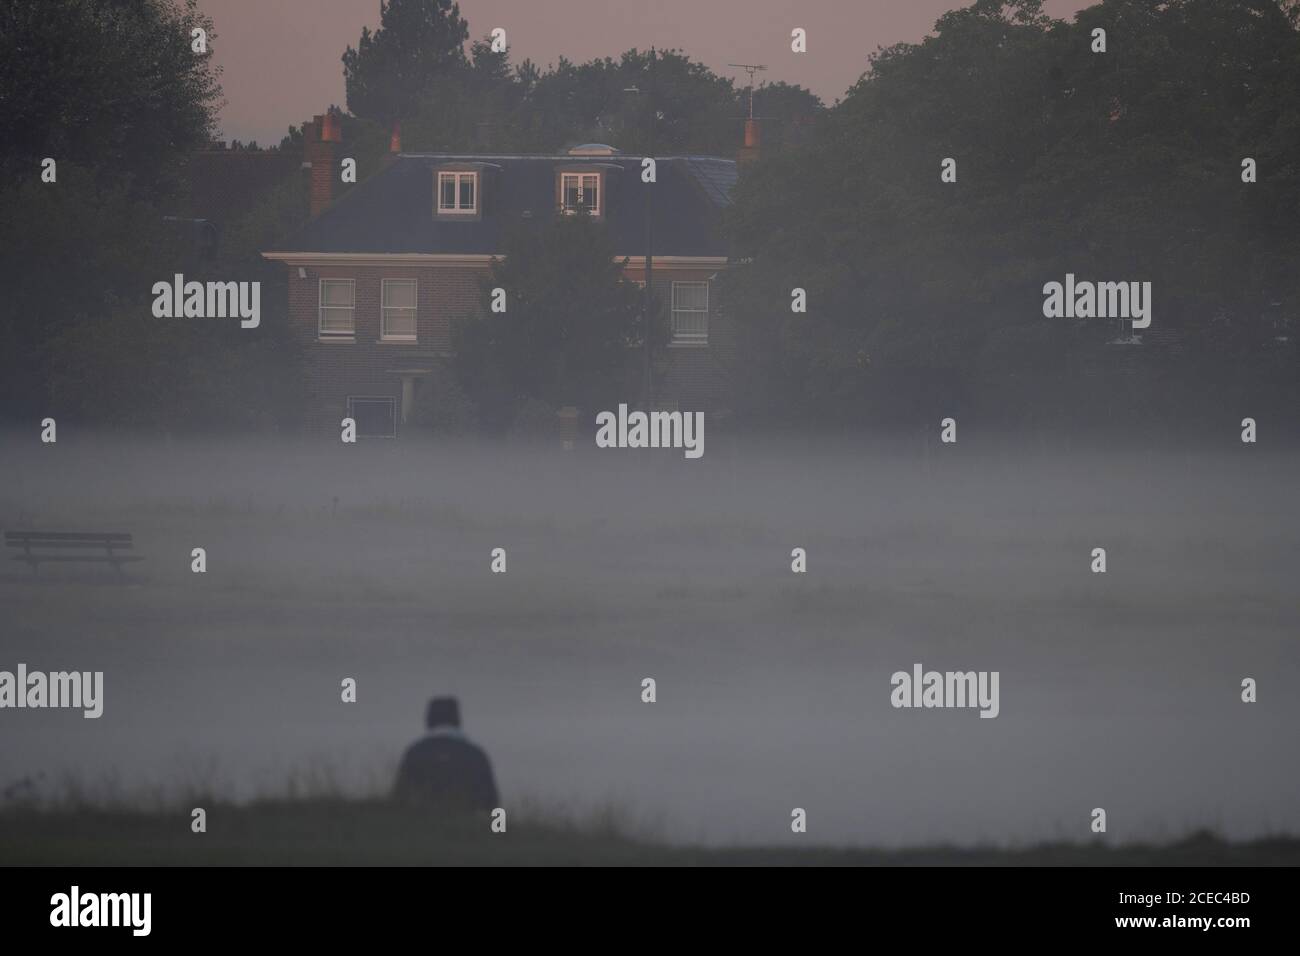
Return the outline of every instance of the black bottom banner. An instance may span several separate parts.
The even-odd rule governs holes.
[[[458,940],[465,928],[490,926],[494,938],[507,938],[513,929],[537,936],[579,937],[622,926],[634,935],[689,927],[691,933],[717,931],[732,939],[761,934],[765,940],[789,934],[803,940],[847,932],[860,941],[919,931],[928,944],[949,938],[980,941],[1107,938],[1178,944],[1206,938],[1224,944],[1278,936],[1289,922],[1294,872],[1287,868],[914,868],[872,868],[855,874],[809,880],[806,872],[788,879],[749,872],[678,873],[660,886],[656,875],[622,872],[594,880],[589,873],[495,875],[479,884],[481,871],[343,868],[13,868],[1,871],[4,928],[7,940],[75,935],[79,944],[154,940],[167,944],[286,940],[299,944],[380,943],[437,927]]]

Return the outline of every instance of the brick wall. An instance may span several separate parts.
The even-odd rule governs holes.
[[[486,270],[470,266],[440,267],[324,266],[306,266],[307,279],[300,279],[297,266],[289,268],[289,309],[294,329],[301,339],[306,358],[309,428],[335,431],[346,414],[347,396],[390,396],[400,403],[402,382],[399,370],[430,369],[432,374],[444,374],[451,345],[451,327],[454,317],[473,313],[479,306],[480,278]],[[381,281],[385,279],[415,279],[417,283],[417,339],[416,343],[381,341]],[[322,341],[319,336],[319,280],[328,278],[351,279],[355,282],[354,313],[355,332],[352,340]]]
[[[306,278],[299,278],[297,266],[289,266],[289,308],[292,324],[302,343],[306,361],[308,429],[337,432],[346,413],[348,396],[389,397],[402,404],[402,371],[427,370],[432,376],[449,374],[452,319],[478,311],[486,266],[375,266],[305,265]],[[657,404],[675,405],[683,410],[715,412],[729,407],[728,371],[735,356],[734,326],[720,309],[717,283],[711,283],[708,346],[666,347],[657,358]],[[381,283],[384,278],[417,280],[417,342],[386,342],[381,340]],[[333,278],[354,280],[354,338],[342,341],[321,340],[319,333],[319,280]],[[655,269],[653,285],[662,305],[660,320],[668,328],[672,281],[701,281],[717,270]],[[629,355],[629,382],[638,381],[639,356]]]

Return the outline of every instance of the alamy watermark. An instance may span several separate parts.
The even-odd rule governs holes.
[[[1064,283],[1052,281],[1043,286],[1044,301],[1042,314],[1049,318],[1112,318],[1131,319],[1133,329],[1144,329],[1151,325],[1152,285],[1150,281],[1108,282],[1076,281],[1074,273],[1067,273]]]
[[[51,898],[50,926],[57,927],[129,927],[136,937],[148,936],[151,931],[151,893],[82,893],[77,885],[72,885],[69,893],[56,893]]]
[[[157,318],[241,318],[241,328],[257,328],[260,323],[260,281],[185,282],[183,274],[176,273],[172,283],[160,281],[153,285],[152,293],[155,297],[151,313]]]
[[[651,412],[635,411],[629,412],[627,404],[619,404],[617,413],[605,410],[596,415],[597,432],[596,445],[600,448],[682,448],[687,459],[701,458],[704,452],[704,412],[656,411]]]
[[[103,712],[103,672],[57,671],[53,672],[29,671],[25,663],[19,663],[15,672],[0,669],[0,708],[60,708],[83,709],[83,718],[92,719],[99,718]]]
[[[977,671],[954,672],[924,671],[922,663],[914,663],[912,672],[898,671],[891,676],[891,705],[896,708],[980,708],[980,718],[997,718],[999,711],[999,671]]]

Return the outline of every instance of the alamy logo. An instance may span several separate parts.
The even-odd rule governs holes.
[[[68,893],[56,893],[51,898],[50,925],[56,927],[131,927],[135,937],[148,936],[151,931],[151,893],[81,893],[78,886],[73,885]]]
[[[153,285],[152,292],[155,297],[152,312],[155,318],[241,318],[241,328],[257,328],[260,323],[260,281],[201,282],[193,281],[185,282],[183,274],[177,273],[172,283],[160,281]]]
[[[64,708],[83,709],[83,717],[89,719],[99,718],[103,711],[103,672],[52,672],[28,671],[25,663],[18,663],[16,672],[0,671],[0,708]]]
[[[1132,329],[1143,329],[1150,326],[1152,285],[1151,281],[1107,282],[1076,281],[1073,273],[1067,273],[1065,284],[1054,281],[1046,283],[1043,287],[1044,300],[1043,315],[1049,318],[1119,318],[1132,320]]]
[[[953,672],[923,671],[922,663],[914,663],[912,673],[898,671],[891,676],[891,705],[896,708],[948,708],[979,707],[981,718],[996,718],[999,713],[999,671],[981,671]]]
[[[619,404],[618,412],[602,411],[596,415],[596,446],[602,448],[683,448],[686,459],[700,458],[704,452],[704,412],[628,412],[627,404]]]

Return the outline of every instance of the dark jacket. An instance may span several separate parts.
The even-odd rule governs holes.
[[[436,805],[450,810],[473,811],[490,811],[498,805],[498,796],[491,765],[484,751],[456,729],[439,727],[413,744],[405,751],[398,773],[393,796],[402,800]]]

